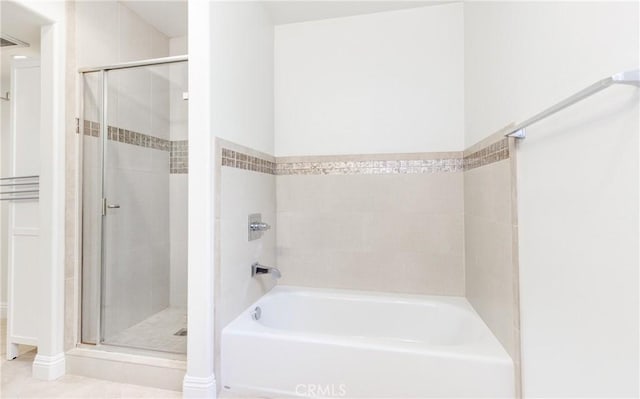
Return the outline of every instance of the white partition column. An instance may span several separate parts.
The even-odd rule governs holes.
[[[65,232],[64,225],[65,217],[65,110],[65,40],[64,7],[62,3],[55,23],[42,27],[41,69],[42,67],[41,136],[40,215],[41,225],[41,270],[39,287],[42,301],[38,341],[38,352],[33,364],[33,377],[50,381],[65,374],[64,339],[64,249]]]
[[[183,397],[188,398],[212,398],[216,396],[216,383],[214,373],[214,230],[215,223],[214,206],[214,141],[211,129],[211,90],[210,77],[212,69],[210,41],[210,3],[206,0],[193,0],[188,3],[189,30],[188,35],[189,61],[189,110],[188,114],[189,134],[188,219],[188,319],[187,372],[183,384]]]

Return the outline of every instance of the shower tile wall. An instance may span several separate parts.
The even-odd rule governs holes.
[[[112,63],[167,56],[169,52],[169,39],[163,34],[148,24],[132,11],[118,1],[112,0],[102,0],[89,2],[77,2],[75,9],[76,17],[76,32],[77,62],[78,66],[106,65]]]
[[[515,182],[515,139],[506,139],[501,131],[465,151],[464,193],[466,297],[483,319],[513,359],[516,370],[516,380],[519,384],[519,361],[520,357],[519,338],[519,309],[517,238],[517,222]]]
[[[270,276],[250,277],[251,266],[255,261],[269,266],[276,265],[275,246],[276,239],[275,190],[275,176],[254,171],[223,167],[221,173],[220,232],[221,246],[220,257],[221,261],[220,286],[220,296],[225,299],[219,304],[217,321],[223,326],[227,324],[252,303],[275,286],[275,280]],[[248,214],[261,213],[263,221],[272,225],[272,229],[266,232],[259,240],[248,241]]]
[[[120,209],[108,210],[105,220],[107,224],[105,239],[106,250],[105,279],[105,335],[106,339],[158,312],[169,306],[169,258],[170,254],[169,219],[169,153],[165,151],[129,145],[118,142],[108,142],[107,178],[109,202],[116,202],[122,205]]]
[[[444,159],[434,159],[434,154],[413,154],[413,161],[397,160],[407,158],[407,154],[377,156],[377,161],[370,161],[372,156],[332,157],[331,168],[324,169],[323,174],[311,169],[292,171],[287,167],[301,163],[286,164],[290,159],[278,159],[277,193],[278,263],[283,275],[281,284],[427,294],[463,295],[464,289],[462,162],[460,153],[451,153]],[[398,167],[402,162],[432,164],[432,166]],[[318,164],[318,157],[302,157],[312,164]],[[349,162],[360,166],[345,170],[342,164]],[[397,164],[395,167],[375,167],[375,165]]]
[[[259,169],[259,163],[275,165],[275,157],[217,138],[218,163],[216,167],[216,207],[220,216],[216,224],[216,297],[218,301],[215,309],[216,337],[216,350],[215,359],[217,368],[220,360],[219,343],[221,330],[251,304],[275,286],[276,282],[270,275],[254,277],[250,274],[252,263],[257,262],[271,266],[276,266],[276,239],[277,235],[276,206],[276,178],[273,168]],[[261,213],[263,221],[271,225],[271,229],[265,232],[261,238],[253,241],[248,241],[248,214]],[[230,160],[234,161],[232,166]]]

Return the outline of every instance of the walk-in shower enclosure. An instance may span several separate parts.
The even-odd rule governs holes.
[[[187,66],[186,57],[168,58],[80,70],[82,107],[79,132],[82,138],[82,300],[81,342],[87,344],[108,345],[177,353],[186,353],[187,229]]]

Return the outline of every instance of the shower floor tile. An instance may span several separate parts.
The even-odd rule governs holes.
[[[187,316],[186,309],[169,307],[151,316],[137,324],[105,340],[104,344],[178,353],[186,353],[187,341],[187,337],[173,335],[180,330],[187,327]]]

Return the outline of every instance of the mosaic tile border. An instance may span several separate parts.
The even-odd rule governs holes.
[[[315,162],[303,162],[277,163],[276,175],[354,175],[358,174],[377,175],[402,174],[445,173],[454,172],[461,172],[463,169],[463,163],[461,158],[447,158],[443,159],[394,160],[371,160],[349,161]]]
[[[353,155],[343,156],[331,156],[332,161],[318,160],[325,157],[295,157],[296,161],[292,162],[276,158],[276,162],[223,147],[221,151],[221,166],[231,167],[275,175],[325,175],[386,174],[408,174],[454,172],[461,172],[463,168],[463,158],[434,158],[432,153],[421,154],[426,159],[380,159],[368,160],[362,155],[356,156],[362,160],[352,160]],[[371,157],[380,158],[385,155],[376,155]],[[414,158],[420,154],[411,154]],[[400,154],[399,158],[407,154]]]
[[[108,126],[107,133],[108,140],[125,143],[126,144],[135,145],[169,152],[171,149],[171,141],[150,135],[112,126]],[[100,123],[84,120],[84,135],[95,137],[100,137]]]
[[[424,174],[461,172],[494,163],[509,158],[509,138],[503,138],[465,156],[463,152],[454,152],[444,153],[440,152],[418,153],[384,154],[315,156],[283,157],[274,160],[265,159],[268,155],[262,157],[246,154],[252,150],[238,145],[235,150],[221,147],[221,165],[246,170],[281,176],[290,175],[382,175],[405,174]],[[228,146],[236,146],[229,142]]]
[[[171,141],[153,136],[129,130],[108,126],[107,137],[110,140],[143,147],[164,151],[171,151]]]
[[[504,138],[464,157],[464,171],[469,170],[510,158],[509,147],[509,138]]]
[[[183,174],[188,173],[188,140],[181,140],[177,141],[171,141],[170,160],[170,174]]]
[[[170,163],[169,168],[171,174],[183,174],[188,173],[188,140],[181,140],[173,141],[113,126],[108,126],[106,139],[127,144],[169,152],[169,157]],[[83,130],[85,136],[100,137],[100,123],[87,120],[84,120]]]
[[[221,165],[246,170],[269,174],[273,175],[276,174],[276,163],[272,161],[243,153],[241,152],[225,148],[222,148]]]

